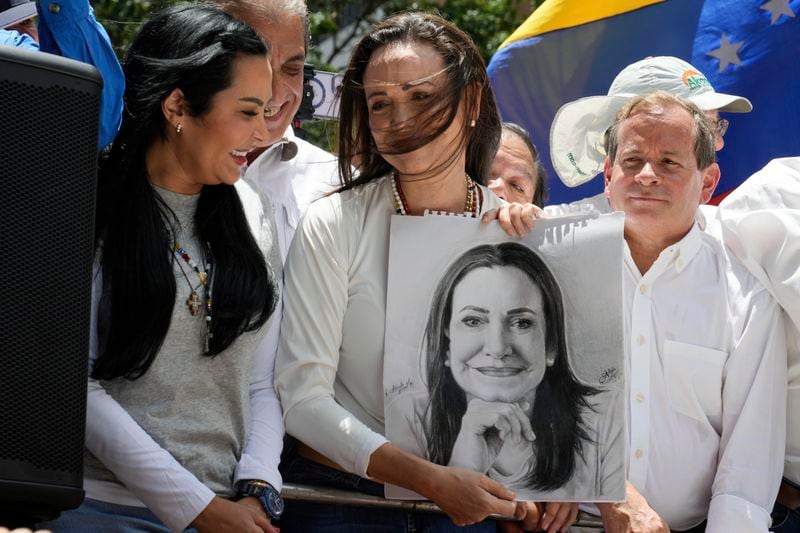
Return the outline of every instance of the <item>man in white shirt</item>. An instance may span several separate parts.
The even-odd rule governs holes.
[[[741,261],[769,290],[785,311],[788,355],[787,428],[787,442],[782,483],[773,515],[773,530],[782,533],[800,533],[800,157],[775,159],[743,183],[722,202],[718,211],[724,242]]]
[[[301,105],[303,90],[303,74],[308,42],[307,6],[304,0],[216,0],[228,12],[247,23],[272,45],[271,62],[273,78],[272,95],[265,112],[268,137],[264,141],[265,150],[249,165],[244,177],[273,207],[282,259],[285,261],[289,246],[300,218],[310,203],[337,188],[339,182],[337,157],[294,135],[291,123]]]
[[[257,191],[264,205],[271,205],[275,221],[275,237],[278,243],[281,261],[285,262],[293,236],[302,215],[311,202],[334,190],[338,183],[338,168],[335,156],[295,136],[290,125],[302,101],[304,78],[303,74],[308,42],[307,8],[304,0],[214,0],[227,12],[248,24],[271,44],[272,95],[266,106],[265,115],[267,135],[264,141],[265,150],[251,163],[243,179]],[[272,490],[266,480],[241,478],[237,476],[236,490],[240,495],[249,495],[265,486]],[[274,356],[277,351],[281,320],[272,320],[263,342],[265,349]],[[281,515],[270,507],[270,501],[277,500],[276,506],[282,510],[283,505],[276,493],[260,492],[273,498],[260,497],[264,510],[272,519]],[[282,316],[284,302],[282,294],[275,311],[275,316]]]
[[[719,241],[699,229],[694,217],[700,203],[711,197],[720,175],[715,161],[713,126],[699,108],[662,91],[647,96],[634,98],[621,109],[609,133],[604,171],[607,195],[613,208],[626,212],[623,290],[629,396],[630,446],[627,501],[620,504],[598,504],[606,531],[666,532],[670,531],[767,532],[769,513],[780,482],[785,432],[786,347],[780,308],[760,282],[724,250]]]

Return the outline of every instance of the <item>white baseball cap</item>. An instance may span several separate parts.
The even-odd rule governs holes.
[[[37,14],[35,1],[29,0],[0,0],[0,29],[6,28],[29,18],[31,18]]]
[[[613,123],[619,110],[632,97],[662,90],[692,102],[705,111],[715,110],[744,113],[752,110],[752,104],[746,98],[716,92],[706,77],[689,63],[671,56],[658,56],[645,59],[629,65],[619,73],[612,83],[607,95],[582,98],[566,104],[558,110],[551,126],[550,135],[550,149],[553,166],[563,183],[571,188],[589,181],[602,171],[606,155],[604,145],[604,133]]]

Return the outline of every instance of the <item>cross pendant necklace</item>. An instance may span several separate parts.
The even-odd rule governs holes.
[[[201,307],[202,306],[199,295],[196,290],[192,290],[190,297],[188,298],[186,302],[189,308],[190,312],[192,316],[199,316]]]
[[[173,255],[177,255],[194,270],[199,281],[197,287],[192,284],[179,258],[177,262],[181,272],[187,283],[191,292],[186,301],[191,316],[196,317],[201,315],[205,307],[205,316],[206,332],[204,338],[204,351],[208,354],[213,334],[211,329],[212,323],[212,311],[213,307],[211,293],[212,274],[213,260],[209,243],[205,243],[205,253],[203,257],[203,268],[195,262],[176,240],[171,247]],[[205,301],[204,303],[197,291],[202,287]]]
[[[177,253],[196,273],[200,283],[196,287],[191,284],[187,275],[179,261],[178,263],[182,273],[187,282],[191,291],[190,295],[186,302],[192,316],[199,316],[203,305],[197,290],[202,286],[205,290],[206,299],[209,303],[207,306],[210,314],[210,293],[208,283],[208,277],[212,266],[209,253],[208,257],[209,261],[204,271],[180,245],[176,240],[172,247],[173,253]]]

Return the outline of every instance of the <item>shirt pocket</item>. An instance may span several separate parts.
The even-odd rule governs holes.
[[[664,370],[666,384],[671,403],[679,413],[702,422],[707,422],[718,428],[722,412],[722,394],[723,372],[728,355],[723,351],[675,341],[667,340],[664,343]]]

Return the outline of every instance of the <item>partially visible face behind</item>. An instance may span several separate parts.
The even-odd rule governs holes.
[[[12,25],[5,27],[6,30],[16,31],[21,34],[27,34],[37,42],[39,42],[38,28],[34,16]]]
[[[532,203],[537,185],[535,163],[531,153],[525,144],[516,134],[503,132],[501,143],[492,165],[491,177],[487,187],[500,198],[509,202],[526,203]]]
[[[448,362],[454,379],[467,395],[467,399],[478,398],[486,401],[512,403],[524,400],[532,403],[532,396],[546,371],[546,327],[542,292],[526,274],[515,267],[507,266],[490,268],[482,267],[469,272],[454,289],[452,299],[452,313],[447,330],[450,348]]]
[[[458,147],[464,122],[463,104],[448,129],[427,144],[407,153],[391,153],[415,146],[442,123],[427,124],[428,129],[422,129],[430,117],[432,109],[436,109],[449,86],[442,57],[430,44],[422,42],[398,42],[386,45],[373,52],[363,76],[370,128],[376,145],[384,158],[402,175],[421,175],[450,160]]]
[[[269,146],[277,142],[282,138],[297,112],[302,101],[303,81],[303,69],[305,61],[305,35],[302,16],[290,16],[278,21],[272,22],[262,17],[257,18],[249,17],[246,21],[271,45],[272,87],[272,94],[265,113],[268,134],[261,146]]]
[[[606,192],[613,209],[625,211],[625,232],[648,233],[658,239],[676,242],[688,232],[692,225],[698,205],[709,201],[719,176],[716,164],[710,165],[711,172],[698,169],[694,149],[694,121],[689,112],[676,104],[658,105],[646,112],[640,111],[623,121],[618,130],[618,148],[615,162],[611,164],[607,159],[605,168]]]
[[[203,184],[233,184],[238,180],[247,161],[246,154],[257,146],[266,136],[263,113],[264,107],[271,94],[271,70],[267,57],[245,55],[234,60],[231,85],[214,96],[210,109],[205,115],[196,117],[185,115],[182,121],[182,132],[174,136],[174,153],[181,170],[180,174],[187,183],[193,183],[198,190]],[[167,186],[171,191],[176,188]]]

